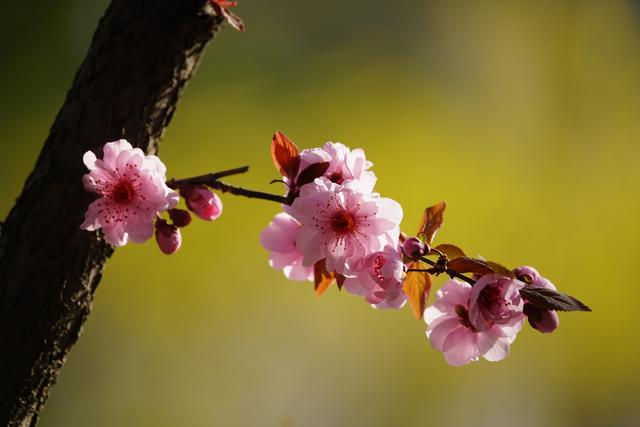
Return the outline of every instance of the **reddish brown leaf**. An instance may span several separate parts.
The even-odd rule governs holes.
[[[346,277],[344,275],[338,274],[334,272],[335,277],[336,279],[336,283],[338,287],[339,290],[341,290],[345,280],[346,280]]]
[[[433,249],[438,250],[446,255],[451,260],[462,257],[466,256],[463,250],[457,246],[452,244],[440,244]]]
[[[331,284],[334,281],[335,277],[334,273],[329,273],[326,269],[326,263],[324,259],[317,262],[314,266],[314,288],[316,295],[321,296]]]
[[[298,187],[300,187],[306,184],[313,182],[317,178],[323,176],[331,164],[328,162],[321,162],[312,164],[305,168],[298,176],[296,183]]]
[[[237,1],[223,0],[211,0],[211,3],[215,4],[223,8],[226,8],[233,7],[237,6]]]
[[[271,153],[273,162],[278,171],[283,177],[287,177],[293,180],[297,174],[300,160],[298,147],[292,142],[281,132],[277,131],[273,137],[271,145]]]
[[[574,297],[551,289],[528,286],[520,290],[521,296],[531,304],[536,307],[543,310],[568,311],[591,311],[591,309],[583,303]]]
[[[443,214],[446,207],[446,202],[443,201],[433,206],[429,207],[424,211],[418,231],[417,236],[430,246],[437,232],[443,223]]]
[[[464,256],[451,260],[448,264],[449,268],[459,273],[475,273],[483,275],[493,273],[494,271],[486,262],[477,259]]]
[[[513,271],[498,263],[491,261],[484,261],[493,271],[495,273],[504,275],[513,278],[515,278],[515,273],[514,275]]]
[[[407,297],[415,317],[418,320],[422,319],[423,315],[430,292],[432,284],[432,279],[430,274],[426,272],[420,272],[410,271],[407,274],[403,282],[403,290]],[[425,269],[429,267],[426,263],[418,261],[410,264],[409,269]]]

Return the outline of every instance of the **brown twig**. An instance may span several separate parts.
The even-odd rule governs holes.
[[[249,166],[243,166],[236,168],[227,170],[213,173],[210,173],[194,177],[183,179],[172,179],[167,181],[167,185],[171,188],[176,189],[183,185],[207,185],[220,179],[229,176],[241,174],[245,173],[249,171]]]
[[[259,191],[252,190],[237,186],[232,185],[219,180],[219,178],[245,173],[249,170],[249,166],[244,166],[238,168],[182,179],[172,179],[166,182],[171,189],[178,189],[183,186],[194,186],[203,185],[222,192],[251,198],[266,200],[289,205],[293,202],[292,198]]]
[[[431,260],[425,257],[420,257],[420,260],[430,265],[435,268],[436,274],[445,273],[451,277],[460,279],[468,283],[473,286],[476,282],[472,279],[448,267],[446,263],[444,264]],[[439,259],[445,259],[444,257]]]

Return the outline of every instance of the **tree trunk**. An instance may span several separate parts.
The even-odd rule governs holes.
[[[113,250],[98,234],[79,230],[85,210],[93,198],[82,189],[81,176],[87,172],[82,162],[82,154],[90,149],[99,154],[104,143],[124,137],[147,152],[153,152],[172,116],[183,87],[193,75],[205,46],[223,23],[206,0],[113,0],[99,24],[88,52],[21,194],[2,227],[0,238],[0,425],[19,426],[34,425],[69,350],[75,342],[90,311],[94,292],[101,278],[103,267]]]

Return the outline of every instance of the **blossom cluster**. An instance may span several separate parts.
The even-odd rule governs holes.
[[[89,171],[83,178],[84,189],[99,196],[88,207],[81,228],[90,231],[101,229],[105,240],[114,247],[146,241],[154,235],[162,253],[173,254],[181,247],[181,229],[191,223],[191,214],[208,221],[218,218],[222,211],[221,200],[211,189],[280,203],[282,209],[261,233],[260,242],[269,252],[269,264],[291,280],[313,282],[316,294],[321,295],[331,284],[360,297],[375,309],[400,309],[408,302],[415,316],[427,323],[426,334],[433,348],[443,353],[448,364],[459,366],[483,358],[490,361],[503,360],[526,320],[534,329],[547,334],[559,326],[558,311],[591,311],[588,307],[575,298],[557,291],[553,284],[532,267],[526,266],[510,269],[498,263],[468,256],[460,247],[446,243],[434,245],[433,240],[443,223],[444,201],[425,209],[414,237],[399,231],[404,211],[396,201],[382,196],[374,190],[377,179],[363,150],[350,148],[341,143],[328,142],[319,148],[301,150],[282,133],[276,132],[271,143],[272,159],[286,187],[284,196],[249,190],[223,183],[219,178],[248,171],[246,167],[180,180],[166,180],[166,167],[155,155],[147,155],[123,139],[104,144],[102,160],[89,150],[82,158]],[[428,305],[433,277],[443,274],[450,277],[436,293],[432,304]],[[185,200],[186,209],[177,208],[181,197]]]
[[[166,167],[157,156],[144,154],[140,148],[134,148],[127,140],[120,140],[106,143],[103,148],[103,159],[98,159],[95,153],[89,151],[84,154],[83,160],[90,173],[83,176],[84,189],[100,196],[90,204],[85,214],[85,219],[79,228],[90,231],[102,229],[106,241],[113,246],[122,246],[130,242],[141,243],[149,239],[154,235],[161,251],[166,254],[173,254],[180,248],[182,240],[179,228],[185,227],[191,223],[191,216],[187,210],[177,209],[180,197],[177,192],[166,185]],[[184,198],[188,209],[204,220],[214,220],[222,213],[222,205],[219,197],[204,186],[192,186],[186,185],[179,188],[180,195]],[[162,212],[168,212],[168,220],[161,217]]]
[[[333,277],[349,292],[363,296],[367,302],[379,308],[400,308],[407,300],[401,289],[404,267],[399,239],[402,208],[395,200],[382,197],[374,191],[376,176],[370,169],[372,165],[361,149],[351,150],[341,143],[327,142],[323,147],[299,151],[283,134],[276,134],[274,141],[287,147],[286,155],[274,159],[293,198],[292,205],[283,205],[283,212],[278,213],[260,235],[261,244],[270,251],[269,263],[272,267],[283,270],[286,277],[292,280],[309,280],[321,284],[320,276]]]
[[[276,133],[272,146],[273,160],[288,188],[289,201],[262,232],[261,243],[270,252],[269,264],[292,280],[314,281],[317,293],[322,293],[334,279],[339,288],[363,297],[366,302],[377,309],[399,309],[409,301],[417,317],[427,321],[427,336],[432,346],[443,353],[447,362],[457,366],[477,360],[481,356],[490,361],[498,361],[506,357],[510,347],[527,318],[532,327],[542,332],[551,332],[557,328],[559,320],[554,307],[570,310],[588,309],[576,300],[574,307],[558,305],[553,299],[563,295],[555,292],[555,286],[530,266],[509,270],[499,264],[469,257],[455,245],[445,244],[430,248],[431,243],[443,221],[444,202],[426,209],[416,237],[409,237],[399,232],[403,212],[399,204],[374,192],[376,177],[371,169],[372,165],[360,148],[352,150],[340,143],[327,142],[320,148],[300,150],[282,134]],[[431,276],[445,273],[452,276],[437,293],[433,305],[426,307],[431,288]],[[534,289],[546,289],[555,293],[542,298]],[[437,262],[427,259],[429,255],[438,256]],[[471,278],[461,273],[474,273]]]
[[[467,364],[481,356],[490,361],[500,361],[508,355],[510,345],[515,339],[518,332],[522,329],[527,312],[524,308],[527,303],[519,292],[527,285],[523,280],[530,280],[533,286],[555,288],[548,280],[540,276],[533,267],[521,267],[516,270],[516,277],[500,274],[487,274],[482,276],[472,285],[452,279],[447,281],[437,293],[435,303],[425,310],[424,317],[428,324],[427,335],[433,347],[437,350],[443,352],[447,362],[455,366]],[[529,321],[532,326],[542,332],[552,332],[560,324],[556,311],[535,309],[540,315],[529,315]]]

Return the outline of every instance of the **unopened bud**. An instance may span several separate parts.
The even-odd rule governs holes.
[[[187,207],[200,218],[206,220],[215,220],[222,214],[222,203],[219,197],[208,188],[204,186],[185,186],[180,189],[180,194],[185,199]]]
[[[514,275],[515,273],[517,279],[527,284],[531,284],[538,280],[540,276],[538,272],[535,268],[528,266],[522,266],[524,267],[519,267],[514,270]]]
[[[405,255],[413,260],[416,260],[427,253],[431,249],[423,242],[416,237],[412,237],[405,240],[402,247],[403,251]]]
[[[525,303],[523,308],[523,312],[528,318],[529,324],[535,329],[543,333],[552,333],[559,325],[559,317],[557,312],[549,310],[542,310],[529,303]]]
[[[165,254],[170,255],[176,252],[181,247],[181,233],[177,226],[173,224],[168,224],[166,220],[158,218],[155,224],[155,235],[156,241],[161,251]]]
[[[173,224],[180,228],[189,225],[191,221],[191,217],[188,211],[181,209],[169,209],[168,212],[170,217]]]

